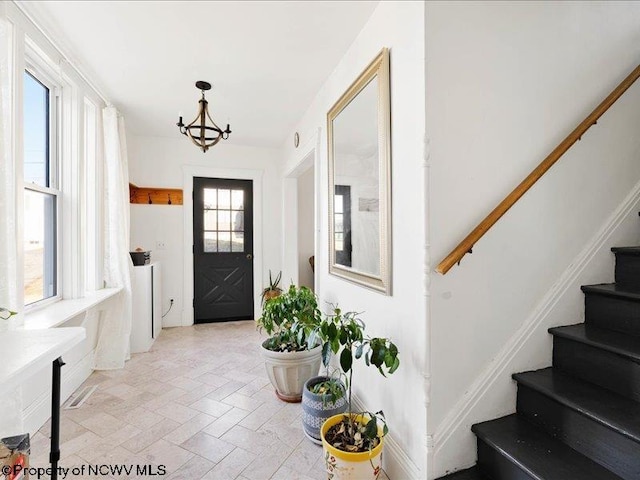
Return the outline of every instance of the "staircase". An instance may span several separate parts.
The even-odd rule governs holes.
[[[615,284],[582,286],[585,297],[585,323],[549,329],[553,337],[553,367],[512,375],[518,386],[516,414],[474,425],[471,429],[477,437],[478,461],[475,467],[442,478],[449,480],[608,480],[613,479],[640,480],[640,247],[612,248],[616,258]]]

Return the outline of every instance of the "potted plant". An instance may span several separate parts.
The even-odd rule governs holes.
[[[274,280],[272,277],[272,273],[269,269],[269,283],[268,287],[264,288],[261,295],[262,301],[262,305],[264,305],[265,301],[269,300],[278,296],[282,293],[282,289],[279,286],[282,275],[281,270]]]
[[[333,416],[344,412],[347,408],[346,393],[345,385],[340,378],[324,375],[309,378],[305,384],[303,389],[302,406],[302,415],[303,429],[306,436],[313,442],[319,445],[322,444],[320,433],[320,428],[327,419]]]
[[[321,319],[315,295],[307,287],[291,285],[287,291],[276,297],[267,300],[264,305],[262,315],[257,321],[258,328],[265,331],[270,337],[262,343],[262,351],[268,376],[276,391],[276,395],[281,399],[288,402],[300,402],[304,383],[310,378],[318,374],[321,362],[321,347],[316,331]]]
[[[347,412],[327,419],[321,427],[321,435],[328,478],[336,480],[343,479],[377,479],[381,470],[381,458],[383,447],[383,438],[389,431],[382,411],[374,413],[368,412],[354,412],[352,400],[353,382],[353,362],[364,358],[365,365],[375,367],[384,377],[395,372],[400,364],[397,346],[389,338],[372,338],[365,335],[365,325],[356,312],[343,313],[339,308],[334,308],[334,312],[323,319],[317,330],[323,344],[322,352],[323,364],[328,365],[332,353],[338,355],[340,368],[346,379],[346,394]]]

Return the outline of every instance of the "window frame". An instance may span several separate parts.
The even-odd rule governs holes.
[[[49,90],[48,121],[48,163],[47,167],[48,181],[48,186],[43,186],[33,183],[24,182],[24,173],[22,178],[23,194],[27,190],[55,197],[55,226],[54,230],[55,240],[55,259],[53,268],[55,280],[55,295],[27,304],[25,297],[24,309],[25,313],[54,303],[61,300],[63,288],[62,283],[62,214],[63,192],[61,186],[61,174],[60,170],[61,162],[60,140],[61,128],[61,92],[62,88],[58,82],[54,81],[53,76],[42,68],[28,56],[26,55],[24,69],[21,78],[24,83],[24,74],[28,74]],[[24,88],[22,88],[23,96],[21,108],[24,109]],[[22,158],[24,164],[24,139],[21,146],[23,150]],[[22,212],[23,223],[26,223],[24,208]],[[21,266],[24,270],[24,258]],[[26,288],[23,281],[22,289]]]

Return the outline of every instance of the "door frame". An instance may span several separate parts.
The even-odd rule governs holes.
[[[320,248],[321,243],[320,234],[322,205],[320,203],[321,179],[319,151],[321,151],[319,145],[321,129],[318,128],[311,133],[308,141],[301,145],[295,157],[285,168],[283,176],[283,239],[282,250],[284,286],[287,287],[289,280],[298,285],[299,269],[298,240],[298,178],[310,168],[314,167],[314,250],[315,260],[314,283],[314,293],[320,298],[321,285],[320,280],[320,270],[325,264],[325,253]]]
[[[184,306],[182,314],[182,326],[190,326],[194,324],[194,311],[193,304],[194,292],[193,249],[193,178],[198,177],[228,179],[253,180],[253,247],[254,307],[254,318],[259,318],[261,310],[260,298],[263,268],[263,237],[262,170],[242,169],[234,169],[214,167],[185,165],[183,169],[183,190],[184,234],[183,241],[184,265],[183,284]],[[192,302],[188,302],[191,297]]]

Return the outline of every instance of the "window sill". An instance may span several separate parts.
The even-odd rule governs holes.
[[[32,312],[25,314],[25,317],[23,329],[28,330],[54,328],[103,302],[119,293],[123,289],[119,288],[107,288],[88,294],[83,298],[59,301]]]

